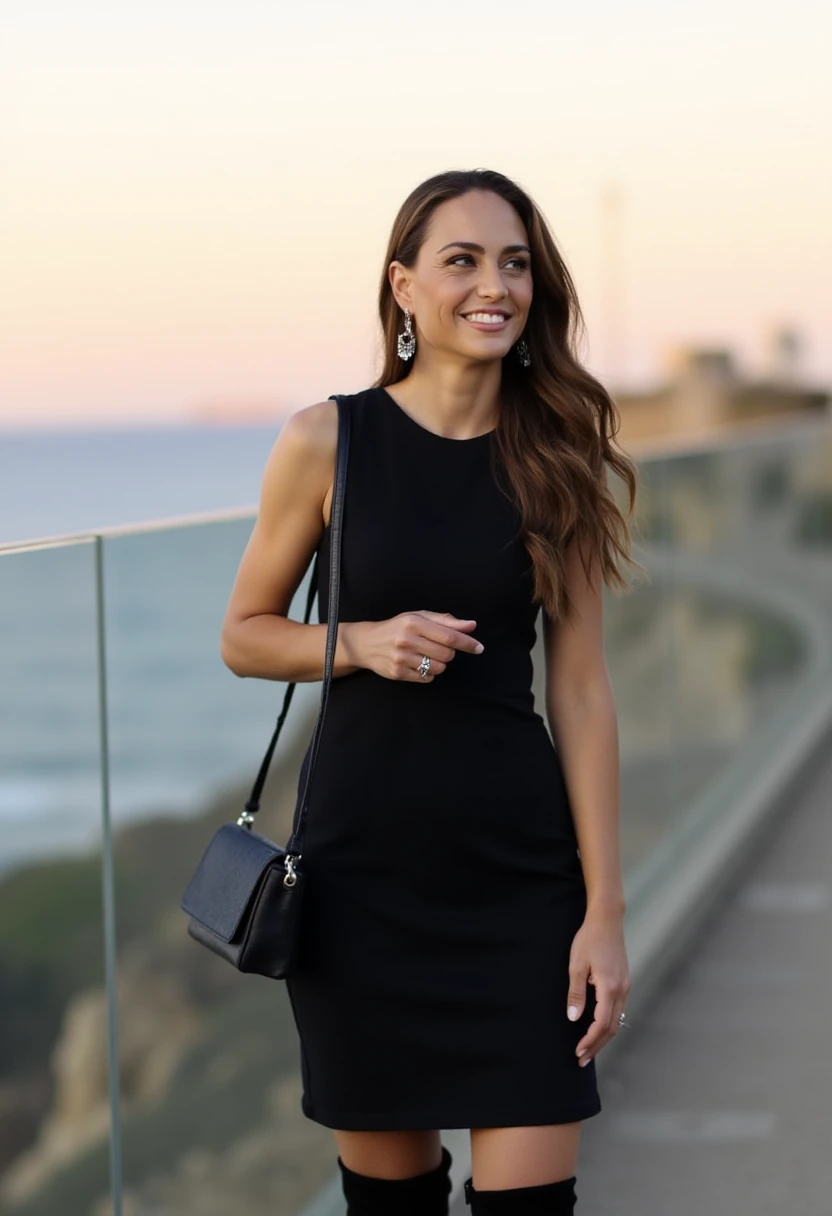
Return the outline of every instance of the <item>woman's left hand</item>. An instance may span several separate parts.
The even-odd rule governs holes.
[[[618,913],[588,912],[572,943],[569,968],[569,993],[567,999],[567,1017],[572,1007],[571,1021],[577,1020],[585,1009],[587,982],[595,988],[596,1003],[593,1022],[576,1047],[576,1054],[582,1066],[595,1056],[619,1031],[619,1016],[623,1011],[630,988],[629,970],[623,928],[623,916]]]

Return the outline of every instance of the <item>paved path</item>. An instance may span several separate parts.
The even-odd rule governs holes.
[[[768,839],[726,907],[722,908],[648,1017],[624,1034],[630,1037],[599,1082],[605,1109],[583,1127],[576,1214],[591,1216],[832,1216],[832,928],[832,745],[799,800]]]
[[[832,873],[832,741],[799,800],[767,838],[728,904],[718,911],[648,1017],[628,1031],[621,1050],[599,1077],[604,1110],[584,1125],[578,1172],[576,1216],[832,1216]],[[453,1206],[455,1216],[471,1212],[459,1198]]]

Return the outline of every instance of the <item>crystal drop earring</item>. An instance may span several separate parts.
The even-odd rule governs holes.
[[[527,367],[531,365],[531,357],[529,349],[525,339],[521,338],[516,345],[517,354],[522,366]]]
[[[397,346],[398,354],[401,359],[406,361],[412,358],[415,351],[416,341],[411,322],[411,314],[409,310],[405,310],[405,327],[404,332],[397,335]]]

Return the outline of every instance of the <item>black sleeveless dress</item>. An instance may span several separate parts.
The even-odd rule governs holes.
[[[352,429],[344,515],[340,620],[382,620],[412,610],[444,611],[478,621],[473,635],[485,646],[480,656],[460,652],[431,683],[389,680],[365,669],[333,680],[310,799],[302,852],[307,875],[296,973],[286,982],[300,1039],[304,1114],[321,1125],[344,1130],[438,1129],[545,1124],[583,1120],[601,1110],[594,1061],[581,1069],[574,1048],[593,1020],[594,988],[588,984],[585,1012],[576,1024],[566,1018],[570,944],[586,912],[586,889],[560,761],[533,700],[531,656],[539,607],[532,603],[531,563],[519,535],[519,517],[492,473],[492,432],[465,441],[440,437],[412,419],[384,389],[372,388],[350,396]],[[319,617],[326,621],[329,529],[321,540]]]

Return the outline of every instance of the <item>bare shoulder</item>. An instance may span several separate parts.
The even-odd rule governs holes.
[[[298,474],[313,475],[330,471],[333,464],[337,445],[338,419],[336,402],[327,400],[299,409],[286,419],[272,448],[266,468],[266,479],[276,472],[282,477],[296,469]]]
[[[289,416],[283,426],[275,446],[291,447],[298,453],[313,458],[333,459],[337,443],[338,421],[337,403],[332,400],[324,400],[299,409]]]
[[[337,442],[338,422],[337,403],[327,399],[299,409],[286,419],[273,445],[267,460],[263,477],[260,516],[265,522],[303,504],[320,515],[331,487]]]

